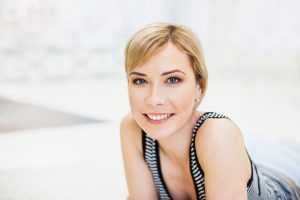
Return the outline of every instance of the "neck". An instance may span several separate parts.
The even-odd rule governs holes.
[[[191,141],[192,135],[192,130],[197,120],[200,116],[202,113],[195,111],[187,122],[186,125],[179,130],[174,134],[166,138],[165,138],[158,140],[160,148],[162,153],[171,160],[175,162],[185,163],[189,161],[189,149]]]

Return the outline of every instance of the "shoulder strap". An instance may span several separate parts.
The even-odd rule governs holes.
[[[230,118],[222,114],[214,112],[207,112],[200,116],[195,125],[193,131],[192,137],[192,141],[190,151],[191,161],[192,159],[191,167],[194,167],[195,169],[196,170],[192,171],[193,177],[196,177],[197,172],[196,168],[199,168],[199,170],[204,176],[204,173],[202,169],[198,160],[198,159],[195,146],[195,138],[198,130],[205,121],[206,119],[211,118],[225,118],[230,119]],[[247,149],[246,150],[247,154],[251,164],[251,176],[247,183],[247,191],[249,196],[253,196],[257,197],[256,195],[260,196],[261,195],[260,186],[260,182],[259,177],[255,163],[252,160]]]
[[[141,131],[142,135],[142,145],[143,157],[145,161],[145,143],[146,137],[145,139],[146,135],[146,134],[143,130]]]
[[[202,125],[204,123],[206,119],[211,118],[225,118],[230,119],[230,118],[222,114],[214,112],[206,112],[200,116],[195,125],[193,129],[192,140],[193,141],[194,141],[198,130]]]
[[[198,157],[196,152],[195,141],[197,132],[200,127],[204,122],[206,119],[211,118],[226,118],[226,116],[224,115],[213,112],[206,112],[200,116],[195,125],[192,132],[192,140],[191,142],[189,155],[190,157],[190,169],[193,179],[194,185],[196,189],[197,199],[204,199],[205,197],[204,174],[204,171],[203,171],[199,162]]]
[[[157,141],[151,138],[142,130],[142,137],[143,151],[144,159],[152,175],[153,181],[160,199],[165,200],[169,200],[171,199],[170,194],[167,188],[162,175],[161,170],[160,164],[159,149],[159,145]]]

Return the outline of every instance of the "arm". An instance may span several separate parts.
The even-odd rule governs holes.
[[[120,134],[122,154],[128,192],[127,200],[137,200],[141,199],[148,200],[153,200],[157,199],[156,193],[151,174],[143,158],[141,136],[141,130],[134,120],[129,113],[122,121],[120,125]]]
[[[199,155],[199,161],[203,169],[205,177],[205,191],[207,200],[247,200],[247,182],[251,175],[251,165],[248,157],[240,130],[231,120],[225,119],[208,119],[198,131],[198,137],[196,140],[196,145],[197,153]]]

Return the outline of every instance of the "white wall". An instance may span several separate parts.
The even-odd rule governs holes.
[[[124,45],[130,35],[145,24],[156,21],[167,21],[185,24],[191,27],[199,36],[203,44],[207,62],[210,72],[231,77],[245,74],[253,76],[276,78],[296,78],[300,76],[300,15],[298,11],[300,2],[296,0],[279,1],[281,0],[263,1],[256,0],[248,1],[244,0],[216,1],[203,0],[177,1],[170,1],[149,0],[141,1],[136,0],[126,1],[117,0],[109,1],[89,0],[85,1],[57,0],[48,1],[28,0],[19,1],[15,0],[0,0],[0,81],[71,79],[115,77],[123,73],[122,62]]]

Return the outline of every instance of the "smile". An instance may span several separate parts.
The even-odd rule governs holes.
[[[173,116],[175,114],[173,113],[165,113],[153,114],[147,113],[149,114],[144,114],[144,115],[148,120],[149,121],[153,123],[160,123],[167,120]]]

